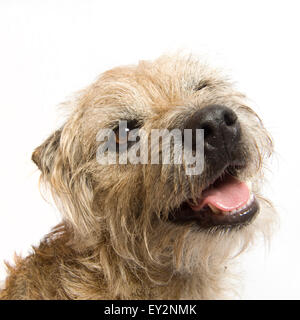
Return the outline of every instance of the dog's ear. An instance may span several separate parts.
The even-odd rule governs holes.
[[[51,172],[53,165],[54,160],[59,148],[60,141],[62,129],[58,129],[60,130],[57,130],[51,135],[49,137],[45,142],[35,149],[33,153],[31,158],[32,160],[37,166],[41,171],[44,174],[48,174]]]
[[[93,232],[96,234],[95,227],[97,224],[96,218],[92,209],[94,191],[91,176],[86,170],[82,162],[84,160],[80,143],[76,137],[68,135],[69,130],[66,126],[54,132],[45,142],[35,149],[32,155],[32,159],[41,171],[41,181],[45,186],[51,190],[52,196],[63,215],[65,220],[76,230],[76,234],[84,236]]]

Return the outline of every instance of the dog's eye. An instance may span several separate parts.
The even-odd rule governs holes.
[[[115,133],[116,137],[116,143],[118,144],[122,144],[126,143],[128,139],[128,135],[130,130],[127,127],[125,130],[126,132],[125,133],[121,133],[119,129],[120,128],[118,128]]]
[[[128,137],[131,130],[136,129],[140,127],[140,123],[136,120],[130,120],[128,121],[124,121],[120,122],[120,125],[115,129],[116,143],[119,145],[127,144],[131,144],[129,140],[128,142]]]
[[[195,91],[199,91],[203,89],[204,88],[209,86],[209,83],[206,81],[200,81],[196,87],[195,86]]]

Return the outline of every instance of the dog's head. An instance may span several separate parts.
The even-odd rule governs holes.
[[[151,278],[157,276],[162,282],[164,272],[169,275],[176,270],[189,270],[195,266],[195,255],[207,262],[210,257],[220,257],[213,260],[216,265],[235,248],[242,246],[250,240],[257,229],[262,229],[267,223],[270,214],[260,212],[265,205],[259,194],[259,184],[265,159],[272,152],[272,143],[260,119],[248,105],[245,96],[235,90],[230,82],[216,71],[192,58],[162,56],[153,62],[142,61],[138,65],[115,68],[102,74],[96,82],[81,92],[65,125],[46,140],[33,154],[33,160],[41,170],[43,179],[50,185],[54,195],[60,205],[66,221],[81,239],[105,242],[122,258],[146,270]],[[154,143],[152,137],[156,132],[168,134],[170,144],[163,137]],[[197,153],[199,157],[198,169],[193,171],[195,164],[188,163],[188,158],[197,159]],[[120,159],[131,152],[132,159],[120,164]],[[189,137],[191,142],[187,147],[190,152],[188,156],[182,152]],[[169,146],[169,161],[163,161],[165,148]],[[110,163],[100,162],[110,155],[117,161]],[[110,140],[112,149],[98,149]],[[158,146],[154,162],[150,152]]]

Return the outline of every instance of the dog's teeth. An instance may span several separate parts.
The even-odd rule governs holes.
[[[247,205],[248,205],[253,202],[254,198],[254,195],[251,193],[250,197],[247,203]]]
[[[212,211],[216,214],[220,214],[221,212],[222,211],[217,208],[209,204],[208,205]]]
[[[252,189],[252,182],[251,181],[247,181],[245,182],[249,189],[250,192]]]
[[[254,194],[251,193],[251,194],[246,204],[243,206],[239,208],[235,209],[231,211],[230,210],[230,214],[234,214],[238,212],[240,212],[246,209],[254,200]],[[227,213],[228,215],[228,212],[225,212],[221,211],[226,214]]]

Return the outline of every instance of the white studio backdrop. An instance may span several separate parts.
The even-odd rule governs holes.
[[[299,299],[300,273],[300,214],[298,208],[300,193],[298,165],[300,161],[299,143],[300,115],[300,89],[299,1],[214,1],[74,1],[28,1],[1,0],[0,7],[0,123],[1,145],[0,178],[0,279],[5,278],[4,259],[12,261],[14,252],[25,254],[61,219],[57,209],[42,198],[38,188],[39,173],[30,159],[32,151],[62,122],[57,106],[78,90],[89,84],[102,72],[116,65],[135,63],[142,59],[152,59],[166,52],[173,52],[179,49],[206,56],[212,65],[223,66],[241,90],[253,100],[253,107],[261,117],[274,139],[276,153],[270,165],[265,195],[273,201],[280,215],[280,227],[274,236],[269,252],[261,243],[244,256],[244,280],[243,299]]]

